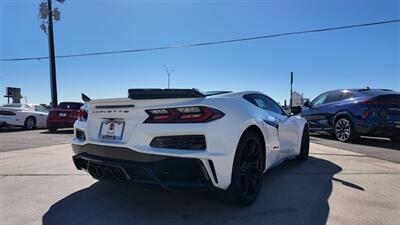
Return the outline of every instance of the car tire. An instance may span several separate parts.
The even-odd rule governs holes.
[[[309,133],[309,129],[307,125],[306,125],[303,130],[302,138],[301,141],[300,152],[297,158],[299,160],[303,161],[307,160],[309,156],[310,140]]]
[[[50,127],[49,129],[48,127],[49,132],[56,132],[57,130],[58,129],[54,127]]]
[[[239,142],[234,158],[231,182],[228,190],[224,191],[224,199],[231,203],[237,204],[243,206],[251,205],[256,199],[260,191],[262,185],[264,165],[265,163],[265,153],[259,135],[253,131],[248,131],[243,134]]]
[[[346,117],[340,117],[335,121],[334,128],[334,132],[336,139],[342,142],[354,142],[359,139],[359,135],[355,129],[354,126],[353,122],[348,118]]]
[[[35,117],[31,116],[30,116],[26,118],[24,124],[24,129],[29,130],[31,130],[35,128],[36,126],[36,121]]]
[[[398,136],[393,136],[389,138],[391,139],[391,141],[396,143],[400,143],[400,137]]]

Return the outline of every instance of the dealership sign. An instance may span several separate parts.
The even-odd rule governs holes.
[[[6,87],[6,95],[4,97],[8,98],[8,103],[10,98],[12,98],[13,101],[11,102],[16,103],[20,103],[21,97],[22,99],[21,92],[21,88],[11,87]]]

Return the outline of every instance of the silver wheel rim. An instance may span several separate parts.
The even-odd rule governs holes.
[[[351,134],[351,128],[350,121],[346,119],[342,118],[337,121],[335,127],[335,132],[336,136],[340,141],[344,141],[348,140]]]
[[[34,126],[35,122],[32,118],[28,118],[27,123],[27,127],[28,129],[32,129]]]

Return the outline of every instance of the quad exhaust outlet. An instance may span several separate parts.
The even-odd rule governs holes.
[[[128,181],[127,180],[127,178],[122,169],[118,168],[113,168],[106,166],[98,165],[92,164],[94,163],[89,163],[88,167],[88,171],[91,176],[96,179],[100,180],[104,179],[109,180],[113,180],[120,183]]]

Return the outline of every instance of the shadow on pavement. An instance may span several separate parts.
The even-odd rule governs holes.
[[[362,137],[357,141],[353,143],[343,143],[339,141],[337,141],[334,137],[327,135],[312,135],[311,137],[311,141],[318,144],[319,142],[318,138],[320,139],[332,141],[332,145],[334,143],[338,147],[340,148],[350,144],[351,145],[366,146],[384,148],[395,150],[400,150],[400,144],[394,142],[389,139],[380,138],[368,137]]]
[[[61,130],[57,130],[53,132],[49,131],[50,130],[46,130],[42,132],[40,133],[42,134],[73,134],[74,130],[73,132],[73,129],[63,129]]]
[[[53,204],[42,218],[44,225],[57,224],[179,224],[267,224],[325,224],[329,213],[328,199],[332,191],[332,180],[334,175],[342,170],[340,166],[326,160],[310,157],[307,162],[289,161],[269,171],[264,177],[264,184],[258,199],[251,207],[241,207],[224,204],[214,193],[198,192],[163,192],[146,189],[131,185],[126,185],[103,182],[98,182],[87,188],[77,191]],[[349,183],[352,186],[359,190],[359,186]]]
[[[27,131],[21,127],[0,127],[0,133],[5,133],[16,132]]]

